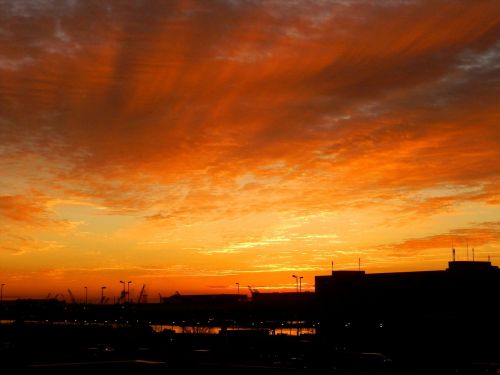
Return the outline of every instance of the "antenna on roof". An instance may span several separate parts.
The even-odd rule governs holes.
[[[331,262],[331,270],[333,274],[333,259]]]
[[[452,239],[452,252],[453,262],[457,261],[456,260],[455,247],[454,249],[453,237]]]

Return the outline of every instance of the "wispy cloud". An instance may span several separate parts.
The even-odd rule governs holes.
[[[476,248],[487,245],[493,246],[500,252],[500,222],[483,222],[468,228],[459,228],[451,230],[446,233],[439,234],[418,238],[408,239],[400,243],[385,245],[381,246],[381,249],[388,250],[395,256],[411,256],[425,250],[434,249],[450,249],[454,246],[463,248],[467,245]]]
[[[0,251],[9,254],[16,256],[23,255],[35,252],[46,252],[56,250],[64,249],[64,245],[56,241],[40,240],[31,237],[18,235],[14,234],[4,233],[2,235],[2,240],[0,244]]]

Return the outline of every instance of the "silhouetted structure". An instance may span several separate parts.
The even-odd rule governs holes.
[[[369,274],[363,271],[332,271],[331,275],[316,277],[316,292],[262,293],[251,287],[252,297],[240,294],[186,295],[176,294],[155,304],[142,303],[90,304],[68,303],[56,299],[4,301],[0,310],[0,338],[0,360],[18,368],[22,365],[66,362],[91,363],[99,368],[106,364],[111,366],[139,359],[171,369],[193,367],[200,369],[216,368],[231,371],[232,367],[249,371],[267,369],[271,372],[311,369],[311,373],[341,373],[345,374],[370,373],[386,373],[385,362],[388,357],[394,358],[414,374],[445,373],[444,369],[468,369],[474,362],[499,360],[500,338],[500,270],[489,262],[452,261],[446,270],[413,272],[379,273]],[[368,368],[357,368],[364,361],[368,363]]]
[[[481,309],[487,306],[492,307],[496,305],[496,296],[500,287],[500,270],[489,262],[452,261],[447,270],[411,272],[383,273],[367,274],[363,271],[334,271],[328,276],[316,276],[316,294],[322,306],[339,318],[343,315],[365,315],[369,311],[371,316],[375,318],[379,315],[387,316],[405,314],[410,317],[420,311],[431,311],[435,314],[442,313],[455,313],[459,311]]]
[[[489,262],[451,261],[447,270],[435,271],[384,273],[367,274],[363,271],[333,271],[331,275],[316,277],[316,292],[318,300],[321,325],[320,334],[325,342],[331,342],[363,350],[372,350],[397,352],[399,356],[409,355],[418,356],[422,358],[431,357],[430,362],[444,361],[474,355],[484,355],[495,352],[500,346],[495,338],[500,332],[499,313],[500,270]]]
[[[167,297],[162,298],[162,302],[169,305],[175,305],[208,306],[215,307],[213,306],[228,305],[235,304],[247,300],[247,296],[238,294],[211,294],[189,295],[174,294],[173,296]]]

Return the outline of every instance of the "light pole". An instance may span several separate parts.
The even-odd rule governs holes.
[[[106,286],[102,286],[101,289],[101,304],[104,304],[104,289],[108,288]]]
[[[299,293],[301,293],[301,282],[303,278],[303,276],[300,276],[299,279]]]
[[[299,284],[298,286],[299,280],[299,279],[297,275],[292,275],[292,277],[296,279],[296,290],[297,294],[299,290]]]
[[[4,283],[1,284],[0,293],[0,304],[3,304],[3,289],[6,284]]]
[[[87,305],[88,301],[88,287],[86,286],[84,286],[85,292],[85,305]]]
[[[127,295],[128,303],[130,303],[130,283],[132,283],[132,281],[128,281],[127,284]]]
[[[240,283],[238,282],[236,283],[237,287],[237,293],[239,296],[240,292]]]

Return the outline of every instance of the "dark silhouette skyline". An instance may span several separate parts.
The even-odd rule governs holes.
[[[371,274],[361,270],[333,270],[331,275],[316,276],[316,292],[254,293],[250,297],[240,294],[187,295],[177,294],[162,299],[160,303],[129,303],[97,304],[67,303],[56,299],[4,301],[0,311],[1,358],[14,368],[27,368],[34,371],[61,365],[103,368],[119,363],[157,369],[215,369],[222,373],[239,365],[247,372],[263,366],[271,373],[286,371],[298,372],[333,371],[346,374],[401,372],[410,374],[455,373],[462,371],[483,371],[486,361],[492,369],[499,359],[500,309],[500,270],[487,261],[450,261],[446,270]]]

